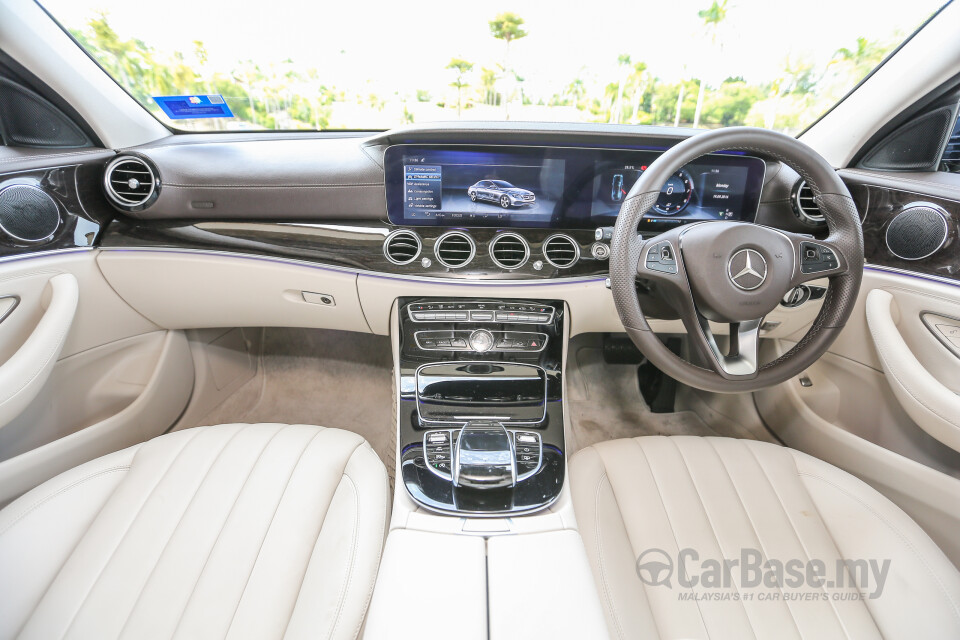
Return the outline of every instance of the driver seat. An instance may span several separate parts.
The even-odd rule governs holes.
[[[682,436],[650,436],[605,442],[581,450],[570,461],[572,495],[577,518],[612,638],[711,638],[816,638],[820,640],[834,638],[960,638],[960,573],[924,531],[898,507],[859,479],[809,455],[773,444],[726,438]],[[744,549],[753,568],[767,561],[823,560],[830,581],[838,559],[865,561],[852,570],[870,575],[864,590],[851,586],[850,569],[843,569],[845,586],[818,585],[805,577],[799,587],[774,580],[756,585],[758,572],[742,576],[739,566],[731,563],[730,579],[724,580],[708,561],[742,560]],[[886,575],[869,568],[871,560],[879,570],[888,559]]]

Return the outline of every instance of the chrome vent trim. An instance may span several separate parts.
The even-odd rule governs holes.
[[[106,166],[104,177],[104,186],[106,194],[112,203],[119,208],[128,211],[137,211],[142,210],[150,206],[158,196],[160,184],[156,171],[145,161],[139,157],[126,155],[115,158]]]
[[[492,261],[502,269],[509,270],[520,268],[528,261],[530,254],[529,246],[524,238],[517,233],[507,232],[498,235],[490,241],[488,249]]]
[[[400,266],[409,264],[415,260],[420,254],[422,247],[422,243],[420,237],[414,232],[407,230],[396,230],[388,235],[383,244],[383,251],[384,255],[389,262]]]
[[[441,235],[436,241],[434,247],[434,252],[437,259],[441,264],[449,268],[458,268],[468,265],[476,255],[476,246],[474,241],[467,233],[459,231],[450,231]]]
[[[816,203],[813,191],[806,181],[801,179],[794,186],[791,200],[791,204],[797,217],[806,224],[816,226],[822,225],[825,221],[824,217]]]
[[[543,244],[543,253],[546,260],[550,265],[560,269],[572,267],[580,259],[580,249],[578,244],[574,239],[567,235],[563,234],[556,234],[547,238]]]

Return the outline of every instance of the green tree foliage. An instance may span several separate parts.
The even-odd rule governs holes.
[[[296,71],[292,61],[278,67],[265,69],[251,61],[237,63],[234,68],[226,71],[208,69],[208,55],[202,41],[194,41],[194,49],[189,56],[177,51],[166,58],[139,39],[122,39],[112,27],[105,13],[100,13],[88,21],[84,29],[71,30],[72,34],[87,51],[140,102],[157,115],[162,113],[152,98],[165,95],[222,94],[236,119],[255,127],[292,129],[307,128],[322,129],[328,126],[330,106],[336,97],[333,91],[320,83],[320,74],[313,68],[302,74]],[[212,126],[222,125],[217,118]],[[211,125],[207,120],[198,126]]]
[[[456,71],[456,77],[455,81],[451,83],[451,86],[457,89],[457,114],[459,119],[461,114],[462,104],[462,97],[463,89],[469,86],[469,83],[465,82],[464,78],[465,74],[469,73],[473,68],[474,64],[459,58],[453,58],[445,68]]]

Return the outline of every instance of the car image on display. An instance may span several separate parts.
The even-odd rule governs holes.
[[[480,200],[493,202],[505,209],[535,204],[536,200],[535,194],[531,191],[516,187],[510,183],[502,180],[480,180],[466,190],[472,202]]]

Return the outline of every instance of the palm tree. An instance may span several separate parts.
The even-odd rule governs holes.
[[[462,98],[462,89],[470,85],[464,81],[464,75],[473,69],[474,64],[462,59],[457,58],[453,58],[445,68],[457,71],[457,79],[450,85],[457,89],[457,106],[458,120],[461,116]]]
[[[648,66],[643,62],[639,62],[633,65],[632,77],[635,84],[633,94],[633,98],[631,119],[632,123],[637,123],[640,106],[646,89],[647,79],[646,71]]]
[[[718,43],[718,33],[719,25],[726,19],[728,10],[727,9],[728,0],[717,1],[713,0],[711,6],[698,12],[698,16],[704,21],[704,26],[710,37],[711,44],[716,47]],[[698,127],[705,93],[705,80],[701,77],[699,85],[699,89],[693,124],[694,128]],[[720,47],[722,52],[722,43]]]
[[[620,77],[618,81],[617,92],[615,102],[611,109],[610,122],[620,123],[622,112],[622,102],[624,89],[624,85],[627,79],[627,74],[626,70],[630,68],[631,60],[629,54],[622,54],[618,56],[618,66],[620,70]]]
[[[505,44],[505,53],[502,67],[504,76],[509,77],[512,70],[509,64],[509,55],[511,42],[527,36],[528,32],[523,28],[524,20],[513,12],[504,12],[499,14],[488,23],[493,38],[504,40]],[[509,120],[509,108],[510,96],[504,95],[505,118]]]

